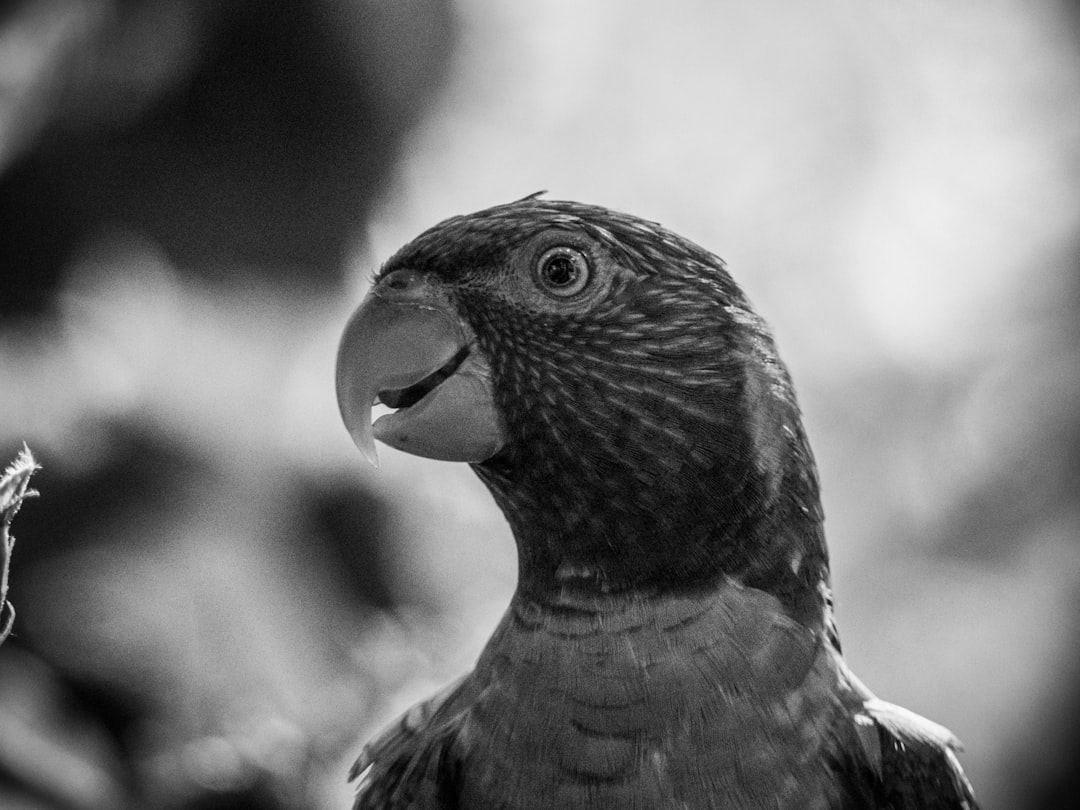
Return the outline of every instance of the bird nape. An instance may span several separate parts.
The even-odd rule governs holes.
[[[471,673],[413,709],[365,747],[355,768],[358,808],[596,808],[864,808],[976,810],[974,796],[954,753],[959,743],[946,728],[877,698],[846,668],[835,629],[816,471],[791,382],[768,330],[717,256],[654,223],[594,206],[532,197],[440,222],[401,249],[385,265],[343,334],[337,361],[337,396],[344,420],[362,454],[376,464],[375,439],[414,455],[471,463],[512,525],[520,564],[513,600]],[[371,424],[375,401],[397,410]]]

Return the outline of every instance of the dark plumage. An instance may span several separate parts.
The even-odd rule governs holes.
[[[833,622],[817,477],[790,380],[769,332],[717,257],[658,225],[597,207],[533,197],[440,223],[400,250],[380,271],[372,295],[350,323],[339,356],[338,390],[344,416],[362,448],[370,445],[371,396],[408,406],[374,431],[389,444],[424,455],[471,461],[511,524],[519,551],[519,582],[514,599],[472,674],[411,712],[364,750],[354,775],[361,778],[357,808],[909,808],[974,809],[975,801],[953,753],[957,741],[942,727],[873,697],[844,666]],[[447,445],[464,413],[478,416]]]

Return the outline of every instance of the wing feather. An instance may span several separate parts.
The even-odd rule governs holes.
[[[349,781],[357,781],[357,796],[353,810],[456,810],[459,766],[454,744],[476,689],[470,676],[466,676],[409,709],[365,746],[350,773]]]
[[[959,740],[944,727],[899,706],[871,697],[853,717],[860,754],[848,762],[844,777],[850,808],[873,808],[877,810],[979,810],[973,791],[956,756],[961,747]]]

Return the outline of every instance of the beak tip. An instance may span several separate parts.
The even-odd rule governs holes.
[[[365,460],[375,469],[379,469],[379,461],[370,426],[366,430],[362,428],[351,432],[352,438],[356,446]]]

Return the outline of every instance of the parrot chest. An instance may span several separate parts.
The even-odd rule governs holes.
[[[814,634],[786,617],[768,594],[733,585],[709,596],[633,602],[606,612],[551,611],[516,599],[481,658],[478,670],[491,673],[462,730],[464,806],[517,808],[827,808],[835,799],[827,757],[833,738],[830,730],[842,715],[831,658]]]

